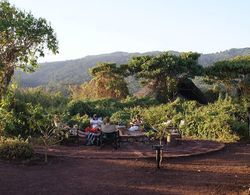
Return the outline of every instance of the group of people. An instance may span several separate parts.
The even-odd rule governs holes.
[[[112,124],[109,117],[105,117],[102,121],[102,118],[97,116],[95,113],[90,119],[90,125],[84,129],[84,131],[79,130],[78,126],[76,124],[72,127],[70,127],[60,122],[59,118],[57,117],[54,118],[54,122],[55,126],[66,130],[71,134],[74,135],[78,135],[84,137],[86,137],[86,145],[93,145],[98,138],[101,132],[105,133],[109,133],[116,132],[118,128],[116,125]],[[141,115],[136,115],[132,120],[130,123],[130,128],[129,126],[128,131],[135,131],[142,130],[143,122],[140,116]]]
[[[117,131],[116,125],[112,124],[109,117],[105,117],[103,121],[102,122],[102,118],[98,118],[96,114],[94,114],[92,118],[90,120],[90,127],[89,125],[86,129],[85,127],[85,131],[87,134],[86,145],[93,145],[94,143],[98,138],[101,132],[106,133],[112,133]]]
[[[117,130],[117,126],[111,123],[109,117],[104,118],[103,122],[101,117],[99,119],[95,113],[92,118],[90,120],[90,126],[86,128],[85,127],[85,132],[88,132],[87,139],[87,145],[92,145],[100,134],[100,132],[106,133],[110,133],[118,131]],[[130,124],[131,125],[128,129],[128,131],[133,131],[142,130],[143,121],[142,120],[140,116],[141,115],[136,115],[136,117],[134,117]]]
[[[71,128],[68,126],[60,123],[58,118],[55,118],[54,121],[56,127],[61,127],[59,128],[67,129],[69,133],[73,135],[77,135],[81,137],[86,137],[86,142],[85,140],[86,145],[93,145],[98,139],[101,133],[101,132],[106,133],[110,133],[117,132],[119,127],[115,125],[111,122],[109,117],[105,117],[103,121],[101,117],[98,118],[96,114],[95,114],[91,117],[90,121],[90,125],[82,131],[80,130],[79,129],[77,125],[75,125]],[[136,131],[144,131],[143,124],[144,126],[143,121],[140,115],[136,115],[130,122],[130,126],[127,130],[131,132]],[[172,121],[171,116],[167,115],[166,119],[168,119],[163,124],[167,126],[168,127],[172,127]],[[183,126],[185,124],[184,120],[181,120],[179,127]],[[171,129],[174,130],[175,128]]]

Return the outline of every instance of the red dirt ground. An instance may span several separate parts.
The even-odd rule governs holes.
[[[80,158],[103,159],[126,159],[151,158],[155,158],[155,150],[152,149],[153,142],[144,143],[140,142],[122,142],[120,147],[116,150],[110,145],[104,145],[101,149],[97,146],[89,146],[79,145],[81,146],[73,145],[69,146],[57,145],[49,148],[49,154],[55,156],[63,156]],[[163,156],[166,157],[180,157],[194,155],[219,150],[224,147],[224,144],[216,142],[203,140],[182,140],[177,143],[179,144],[169,145],[164,145]],[[44,155],[44,148],[41,146],[34,146],[36,152]],[[157,141],[155,144],[159,144]]]
[[[241,143],[237,144],[227,145],[223,150],[214,153],[191,157],[176,158],[164,160],[161,170],[156,170],[154,160],[143,160],[95,159],[89,159],[58,157],[51,157],[47,165],[40,163],[22,165],[17,163],[9,163],[4,161],[0,161],[0,194],[144,194],[241,194],[250,194],[250,144]]]

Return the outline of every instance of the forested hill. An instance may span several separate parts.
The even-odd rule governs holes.
[[[127,63],[129,59],[133,56],[144,55],[156,55],[160,53],[158,50],[153,52],[141,53],[136,53],[116,52],[107,54],[88,56],[80,59],[64,61],[45,63],[41,64],[40,68],[33,73],[29,74],[18,72],[15,74],[16,78],[20,83],[23,86],[33,87],[41,85],[51,85],[60,83],[63,84],[77,84],[82,83],[90,79],[90,77],[88,73],[88,69],[92,67],[99,62],[113,62],[118,64],[122,64]],[[199,63],[204,66],[208,66],[213,64],[214,62],[226,59],[229,59],[239,55],[245,56],[246,55],[250,55],[250,48],[243,48],[241,49],[232,49],[221,52],[214,53],[208,54],[202,54],[199,59]],[[173,53],[178,54],[178,52],[170,51]]]
[[[245,56],[250,55],[250,47],[248,48],[242,48],[238,49],[232,48],[234,49],[227,50],[220,52],[213,53],[209,54],[202,54],[199,59],[199,63],[204,66],[209,66],[213,64],[213,63],[218,61],[225,60],[236,57],[237,56]]]

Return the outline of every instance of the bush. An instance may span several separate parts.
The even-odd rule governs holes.
[[[60,109],[58,108],[63,109],[68,102],[68,99],[59,93],[50,93],[41,88],[30,88],[26,89],[19,89],[15,91],[15,98],[22,102],[31,104],[34,106],[39,104],[40,105],[45,108],[50,109],[55,108]]]
[[[156,99],[148,97],[137,98],[137,97],[132,96],[128,96],[126,99],[122,100],[123,106],[123,107],[130,108],[139,106],[142,107],[146,107],[146,108],[151,106],[158,105],[159,105],[159,103]]]
[[[126,125],[130,122],[131,118],[131,114],[130,114],[129,110],[124,110],[116,112],[111,116],[110,120],[116,124],[125,125]]]
[[[187,101],[179,99],[171,103],[163,105],[150,107],[141,111],[143,119],[146,124],[155,125],[159,124],[167,120],[167,116],[170,115],[170,117],[174,126],[179,126],[181,120],[185,120],[185,125],[181,128],[183,136],[199,139],[204,139],[227,142],[234,142],[247,136],[246,105],[241,105],[230,98],[222,100],[221,99],[213,103],[203,106],[194,101]]]
[[[132,109],[135,107],[149,107],[153,105],[157,105],[159,103],[155,100],[150,98],[144,98],[128,97],[128,98],[122,101],[121,101],[114,99],[105,99],[93,100],[75,101],[71,101],[68,105],[68,111],[71,117],[75,115],[80,114],[80,116],[86,115],[91,116],[96,113],[99,116],[105,117],[107,116],[111,117],[114,113],[121,111],[125,109]]]
[[[83,130],[90,125],[90,120],[88,115],[85,115],[81,116],[78,114],[76,115],[75,115],[72,117],[67,121],[65,122],[71,127],[72,127],[77,124],[80,130]]]
[[[51,94],[42,90],[38,89],[20,90],[16,90],[12,89],[8,91],[7,96],[0,101],[0,130],[0,134],[10,137],[16,137],[20,135],[21,137],[26,138],[30,136],[40,136],[40,131],[34,126],[33,122],[40,118],[44,115],[49,114],[47,113],[54,114],[63,113],[66,107],[62,105],[67,102],[67,99],[62,97],[60,94]]]
[[[14,160],[20,160],[27,159],[32,157],[34,153],[33,149],[29,143],[28,142],[21,139],[15,138],[16,139],[6,138],[1,138],[0,141],[0,157],[1,159]]]
[[[94,114],[94,110],[88,102],[84,101],[72,101],[68,104],[67,108],[68,112],[70,115],[71,116],[77,115],[77,114],[81,115],[81,116],[86,114],[89,115],[89,116]]]
[[[136,115],[141,115],[143,110],[144,109],[138,106],[136,107],[130,108],[126,108],[123,110],[119,110],[121,111],[116,112],[112,115],[110,119],[111,119],[111,121],[117,124],[125,125],[129,125],[129,124]]]

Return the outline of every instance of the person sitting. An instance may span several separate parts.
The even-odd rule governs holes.
[[[101,128],[100,143],[101,148],[104,142],[114,144],[115,149],[117,149],[118,145],[118,139],[119,135],[116,125],[112,124],[111,123],[109,117],[106,117],[104,120],[104,124],[101,125]]]
[[[102,120],[100,118],[98,119],[96,114],[94,114],[92,118],[90,120],[90,126],[86,128],[85,129],[86,132],[89,132],[94,133],[99,131],[100,129],[101,123],[102,125]]]
[[[98,119],[96,114],[94,114],[92,118],[90,120],[90,126],[86,128],[85,127],[85,132],[88,132],[86,143],[86,145],[93,145],[96,139],[100,134],[100,126],[102,123],[101,119],[100,118]]]
[[[141,115],[136,115],[136,116],[132,121],[130,124],[132,126],[127,130],[132,131],[142,130],[143,121],[142,120],[140,116]]]
[[[117,130],[116,125],[111,124],[110,121],[109,117],[106,117],[104,120],[104,124],[101,125],[101,131],[104,133],[110,133],[118,131]]]

